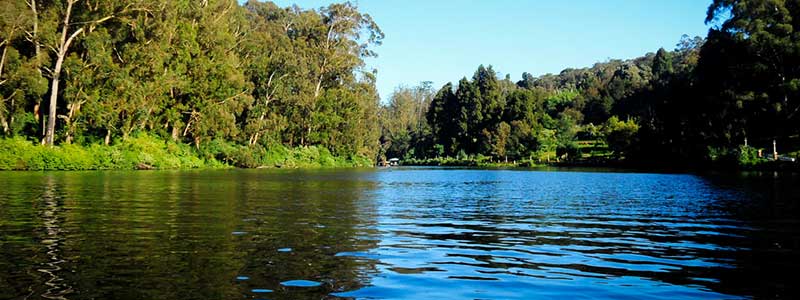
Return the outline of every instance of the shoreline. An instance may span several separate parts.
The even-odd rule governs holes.
[[[585,160],[539,163],[534,163],[527,161],[515,163],[501,163],[483,162],[468,159],[466,160],[448,160],[443,164],[433,160],[422,163],[404,163],[400,166],[437,167],[463,167],[486,168],[594,168],[652,172],[684,173],[729,172],[748,172],[752,171],[759,172],[779,171],[800,172],[800,163],[796,162],[772,161],[763,162],[755,165],[743,166],[734,163],[704,162],[689,163],[681,162],[667,162],[608,160],[597,161]]]

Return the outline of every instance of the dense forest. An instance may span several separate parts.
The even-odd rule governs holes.
[[[244,166],[260,166],[258,154],[274,147],[291,149],[313,147],[337,157],[359,157],[374,160],[380,131],[377,120],[379,99],[374,86],[375,71],[365,68],[364,58],[376,56],[372,46],[380,44],[384,35],[369,15],[360,13],[351,3],[335,4],[315,10],[279,7],[270,2],[249,1],[242,5],[233,0],[177,0],[101,1],[75,0],[10,0],[0,2],[0,51],[0,135],[52,145],[120,144],[142,135],[193,147],[209,156]]]
[[[516,83],[507,76],[501,79],[492,67],[479,66],[471,78],[462,78],[457,84],[447,83],[431,96],[429,85],[399,89],[383,112],[383,150],[386,156],[410,159],[434,159],[433,163],[442,163],[441,157],[505,162],[512,160],[557,161],[589,160],[601,158],[600,162],[630,162],[667,165],[715,162],[751,166],[772,158],[773,140],[782,154],[800,149],[798,113],[800,109],[800,36],[792,29],[800,25],[800,6],[793,2],[756,0],[717,0],[709,7],[706,21],[712,28],[705,38],[683,36],[673,51],[662,49],[631,60],[612,60],[581,69],[567,69],[556,75],[549,74],[537,77],[526,73]],[[758,157],[758,149],[763,149],[762,158]],[[798,152],[787,154],[795,158]]]
[[[223,0],[175,0],[100,1],[78,0],[7,0],[0,5],[0,169],[80,169],[128,167],[197,167],[209,162],[246,167],[277,166],[317,160],[327,161],[324,165],[371,164],[394,156],[421,163],[449,159],[539,163],[596,159],[601,162],[657,162],[665,164],[722,161],[748,165],[767,160],[756,155],[762,147],[771,158],[773,139],[782,154],[799,149],[800,37],[793,29],[800,25],[800,6],[792,1],[748,0],[713,0],[705,21],[712,27],[706,37],[683,37],[674,50],[662,50],[629,60],[609,60],[590,67],[537,76],[526,73],[517,81],[481,64],[472,76],[436,89],[429,81],[413,87],[400,86],[382,106],[374,86],[378,72],[367,67],[364,60],[374,56],[385,35],[373,19],[348,2],[315,9],[280,7],[271,2]]]

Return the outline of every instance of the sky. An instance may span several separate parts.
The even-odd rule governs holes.
[[[436,89],[448,82],[456,82],[463,77],[471,77],[479,65],[491,65],[502,77],[509,73],[513,81],[519,80],[524,71],[537,76],[549,73],[557,73],[566,68],[580,68],[611,59],[630,59],[664,48],[672,51],[682,35],[705,36],[709,27],[704,24],[705,13],[712,0],[495,0],[472,1],[466,0],[355,0],[361,12],[370,14],[386,35],[382,45],[374,47],[379,57],[367,60],[368,67],[378,69],[377,87],[384,103],[398,85],[414,86],[423,81],[431,81]],[[318,8],[337,1],[323,0],[276,0],[277,5],[286,6],[296,4],[303,8]]]

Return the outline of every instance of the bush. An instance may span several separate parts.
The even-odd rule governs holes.
[[[94,170],[117,169],[134,169],[140,166],[159,169],[217,168],[231,166],[244,168],[271,167],[301,167],[306,168],[329,167],[367,167],[373,164],[371,159],[359,155],[335,156],[325,147],[311,146],[290,149],[282,145],[266,147],[259,145],[247,146],[239,145],[223,140],[213,140],[196,150],[187,144],[171,141],[166,141],[152,135],[140,134],[123,141],[117,141],[111,146],[96,144],[81,146],[73,144],[60,146],[46,147],[19,137],[14,138],[0,139],[0,170]]]
[[[174,169],[199,168],[205,166],[205,161],[199,157],[189,145],[170,141],[165,141],[153,136],[146,134],[139,134],[111,147],[118,149],[121,155],[111,159],[115,164],[120,166],[124,169],[134,168],[139,165],[145,165],[161,169]]]
[[[568,160],[579,158],[581,152],[579,147],[576,142],[571,142],[560,145],[556,148],[556,157],[564,157]]]
[[[604,125],[603,131],[609,148],[614,151],[615,155],[620,157],[631,152],[638,142],[638,132],[640,127],[635,119],[629,119],[625,121],[621,121],[615,116],[610,117]]]
[[[31,155],[33,151],[37,150],[32,143],[20,137],[14,137],[16,138],[0,139],[0,170],[22,170],[27,169],[27,155]]]
[[[206,167],[206,163],[196,155],[189,145],[164,141],[149,135],[140,135],[119,143],[113,146],[96,145],[82,146],[72,144],[50,147],[42,146],[18,137],[0,140],[0,170],[91,170],[114,169],[132,169],[141,164],[163,169],[193,168]],[[222,165],[217,163],[212,165],[217,166]]]
[[[767,161],[765,159],[758,157],[758,149],[752,147],[746,146],[740,146],[738,156],[738,162],[739,166],[746,167],[751,167]]]

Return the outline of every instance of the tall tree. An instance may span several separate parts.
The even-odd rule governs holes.
[[[56,39],[52,41],[50,47],[53,51],[55,56],[55,62],[51,72],[51,80],[48,115],[46,130],[42,143],[46,145],[53,145],[55,132],[56,114],[60,84],[60,78],[64,60],[67,56],[73,41],[85,32],[94,30],[103,23],[113,18],[117,15],[124,14],[126,9],[130,8],[130,4],[122,5],[115,1],[111,1],[92,4],[84,1],[76,0],[66,0],[66,7],[56,7],[50,8],[57,11],[57,16],[61,19]]]
[[[749,112],[766,111],[763,116],[749,116],[754,118],[743,132],[750,130],[776,136],[786,136],[800,129],[800,122],[797,121],[800,110],[800,50],[800,37],[795,32],[800,13],[800,7],[793,1],[757,0],[714,0],[708,10],[706,22],[716,25],[709,34],[708,50],[714,49],[715,54],[707,51],[703,58],[708,63],[720,60],[711,56],[721,55],[730,57],[725,64],[731,74],[718,74],[724,81],[724,89],[740,96],[728,99],[738,107],[746,107]],[[714,97],[726,97],[722,94]]]

